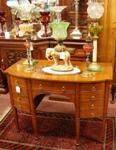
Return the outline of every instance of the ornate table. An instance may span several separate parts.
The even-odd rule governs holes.
[[[75,107],[76,132],[76,137],[77,147],[79,144],[79,138],[80,122],[80,118],[105,118],[107,115],[108,100],[111,82],[112,80],[112,65],[109,63],[101,63],[103,70],[100,72],[95,73],[91,76],[85,77],[84,78],[80,72],[80,74],[62,75],[53,75],[42,72],[42,68],[50,65],[50,62],[49,62],[45,60],[39,60],[37,64],[36,64],[31,72],[27,71],[25,66],[23,62],[25,60],[21,60],[11,66],[7,69],[6,68],[5,72],[7,75],[10,95],[11,99],[12,106],[14,111],[16,124],[17,128],[19,128],[17,110],[24,111],[22,112],[29,113],[32,119],[32,122],[34,133],[36,133],[37,135],[39,124],[37,124],[37,116],[35,106],[35,101],[34,101],[37,96],[43,94],[52,94],[50,93],[66,96],[66,101],[74,103]],[[79,66],[82,72],[84,69],[85,71],[86,65],[84,62],[80,62],[76,61],[71,63],[75,66]]]

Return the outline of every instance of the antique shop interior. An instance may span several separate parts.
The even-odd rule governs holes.
[[[116,150],[116,1],[114,0],[0,0],[0,149],[9,150]]]

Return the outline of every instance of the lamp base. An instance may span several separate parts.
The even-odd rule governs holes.
[[[97,63],[95,62],[93,62],[89,64],[88,69],[90,71],[98,72],[101,71],[102,67]]]
[[[38,63],[38,60],[35,60],[33,59],[29,62],[27,58],[23,63],[24,70],[28,72],[32,71],[37,63]]]
[[[82,34],[78,28],[77,27],[72,31],[71,36],[73,39],[81,39],[82,38]]]

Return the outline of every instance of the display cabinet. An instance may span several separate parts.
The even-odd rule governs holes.
[[[79,4],[78,6],[79,10],[78,13],[78,18],[79,28],[82,32],[84,35],[87,31],[87,24],[88,24],[87,20],[88,22],[87,18],[88,20],[87,15],[87,4],[88,0],[79,0]],[[74,28],[75,24],[75,13],[74,4],[74,0],[67,0],[69,1],[64,0],[60,0],[60,4],[62,5],[66,5],[67,7],[63,12],[62,16],[64,20],[66,20],[70,22],[71,24],[71,28]]]

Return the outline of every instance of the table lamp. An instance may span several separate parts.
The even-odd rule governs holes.
[[[70,23],[68,22],[61,21],[59,22],[52,22],[50,25],[50,26],[52,29],[52,34],[53,38],[59,43],[53,48],[50,48],[46,50],[46,57],[49,61],[50,59],[54,61],[54,63],[51,67],[52,70],[57,71],[61,71],[61,72],[65,71],[69,71],[73,70],[73,67],[70,61],[70,52],[69,54],[68,50],[64,44],[63,46],[63,39],[64,41],[67,37],[67,30],[69,26]],[[62,62],[59,60],[63,60]]]
[[[89,28],[88,29],[92,36],[93,40],[93,48],[92,59],[92,63],[88,66],[88,70],[95,71],[100,71],[101,69],[100,65],[97,64],[97,47],[98,35],[102,30],[102,26],[99,25],[98,20],[103,16],[104,10],[103,3],[101,2],[96,1],[98,0],[89,0],[88,5],[87,11],[88,15],[91,19],[93,21],[89,24]]]

